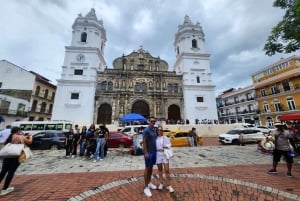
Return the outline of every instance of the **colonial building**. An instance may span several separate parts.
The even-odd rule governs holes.
[[[176,49],[176,58],[175,71],[170,73],[168,63],[158,57],[154,57],[142,47],[126,55],[122,55],[114,60],[112,68],[107,68],[104,58],[104,50],[106,39],[106,34],[102,21],[97,19],[94,8],[84,18],[80,13],[72,26],[73,32],[71,46],[66,47],[65,58],[61,76],[58,80],[57,90],[52,119],[67,120],[82,123],[103,123],[112,124],[125,114],[134,112],[142,114],[147,118],[154,116],[159,119],[175,122],[182,119],[217,119],[214,91],[211,78],[211,72],[209,64],[209,55],[204,52],[204,35],[201,27],[198,22],[195,26],[187,16],[176,34],[174,45]]]
[[[260,113],[260,117],[262,125],[272,126],[274,122],[278,121],[278,116],[284,114],[288,114],[300,111],[300,56],[293,56],[288,58],[280,60],[268,66],[257,72],[252,75],[253,84],[255,89],[256,96]]]
[[[1,79],[0,84],[0,114],[4,120],[4,124],[8,125],[15,121],[20,120],[50,120],[51,116],[54,99],[56,88],[48,79],[32,71],[28,71],[12,63],[5,60],[0,60],[0,75]]]
[[[248,123],[253,124],[260,125],[258,110],[258,105],[255,99],[255,91],[253,86],[250,86],[242,88],[236,89],[232,88],[225,91],[217,97],[217,104],[219,120],[222,123],[230,124],[235,123]]]

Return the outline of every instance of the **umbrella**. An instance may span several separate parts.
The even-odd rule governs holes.
[[[138,121],[146,121],[146,118],[143,116],[139,114],[135,113],[129,113],[131,114],[127,114],[123,116],[123,117],[119,119],[121,122],[125,122]]]

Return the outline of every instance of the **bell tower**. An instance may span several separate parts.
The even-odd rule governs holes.
[[[106,32],[103,26],[103,20],[98,20],[94,8],[92,8],[88,14],[84,16],[79,14],[72,27],[72,38],[71,45],[65,47],[65,56],[60,79],[56,80],[58,81],[52,116],[52,120],[67,120],[79,123],[85,123],[90,124],[94,122],[94,110],[95,102],[94,98],[96,89],[97,75],[97,71],[104,71],[106,64],[104,57],[104,50],[106,39]]]
[[[204,48],[205,36],[199,22],[193,24],[189,17],[186,14],[183,24],[178,26],[178,30],[175,36],[174,46],[176,55],[176,61],[174,67],[175,73],[183,76],[184,113],[185,118],[190,120],[190,122],[195,122],[195,119],[203,120],[202,119],[214,120],[218,119],[215,96],[215,86],[212,81],[212,75],[210,67],[210,54],[207,54]]]

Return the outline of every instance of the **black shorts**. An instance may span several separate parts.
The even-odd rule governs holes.
[[[282,154],[285,158],[287,163],[293,163],[293,157],[289,156],[288,153],[290,151],[284,151],[276,149],[273,151],[273,161],[278,162],[280,161]]]

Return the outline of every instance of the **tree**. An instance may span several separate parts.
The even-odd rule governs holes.
[[[264,46],[264,50],[267,55],[271,56],[277,53],[290,53],[300,49],[300,0],[275,0],[273,4],[274,7],[279,7],[285,10],[285,14],[280,22],[273,28],[271,33],[268,37],[266,44]]]

